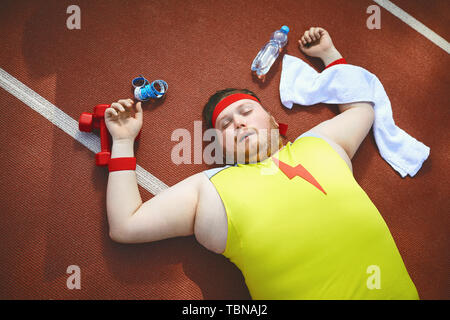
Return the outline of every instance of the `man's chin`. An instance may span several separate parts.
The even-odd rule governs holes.
[[[247,141],[245,145],[245,149],[241,149],[242,151],[235,152],[234,155],[235,158],[237,163],[246,163],[244,164],[252,163],[256,163],[264,160],[268,157],[267,153],[268,154],[267,150],[259,150],[259,145],[251,143],[252,142]]]

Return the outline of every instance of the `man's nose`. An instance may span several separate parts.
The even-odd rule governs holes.
[[[236,115],[236,114],[232,117],[235,119],[233,119],[235,126],[238,130],[238,128],[246,127],[247,125],[246,121],[244,117],[240,115]]]

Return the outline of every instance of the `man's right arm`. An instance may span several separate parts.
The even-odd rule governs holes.
[[[143,204],[138,189],[136,174],[135,170],[124,170],[122,171],[113,171],[109,173],[106,202],[110,236],[115,242],[128,243],[150,242],[173,237],[192,235],[194,231],[194,224],[201,184],[204,179],[204,173],[196,174],[161,192]],[[137,110],[133,109],[134,104],[131,99],[123,99],[111,104],[105,112],[105,123],[113,139],[111,158],[128,157],[134,157],[134,141],[142,127],[143,119],[143,111],[139,101],[135,106]]]
[[[126,202],[132,200],[126,198],[126,194],[118,195],[119,199],[114,199],[108,196],[108,193],[113,193],[116,185],[119,189],[127,188],[126,183],[130,181],[126,176],[124,180],[116,179],[112,179],[108,182],[107,201],[107,206],[108,218],[110,226],[110,236],[112,240],[122,243],[140,243],[156,241],[169,238],[181,236],[188,236],[194,234],[194,224],[199,196],[199,187],[203,173],[198,173],[180,182],[156,195],[151,199],[140,205],[134,213],[124,212],[117,211],[121,206],[115,207],[112,202]],[[129,185],[130,188],[137,188],[137,186]]]

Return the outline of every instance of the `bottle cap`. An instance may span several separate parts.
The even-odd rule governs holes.
[[[290,30],[288,26],[284,25],[281,27],[281,31],[285,33],[285,34],[289,34],[288,33]]]

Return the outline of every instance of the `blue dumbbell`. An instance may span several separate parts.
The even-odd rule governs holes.
[[[134,87],[134,95],[137,100],[142,101],[146,101],[150,99],[150,98],[154,98],[158,99],[163,97],[167,93],[168,86],[166,82],[162,80],[155,80],[150,85],[149,81],[142,76],[140,76],[132,80],[132,84]]]

